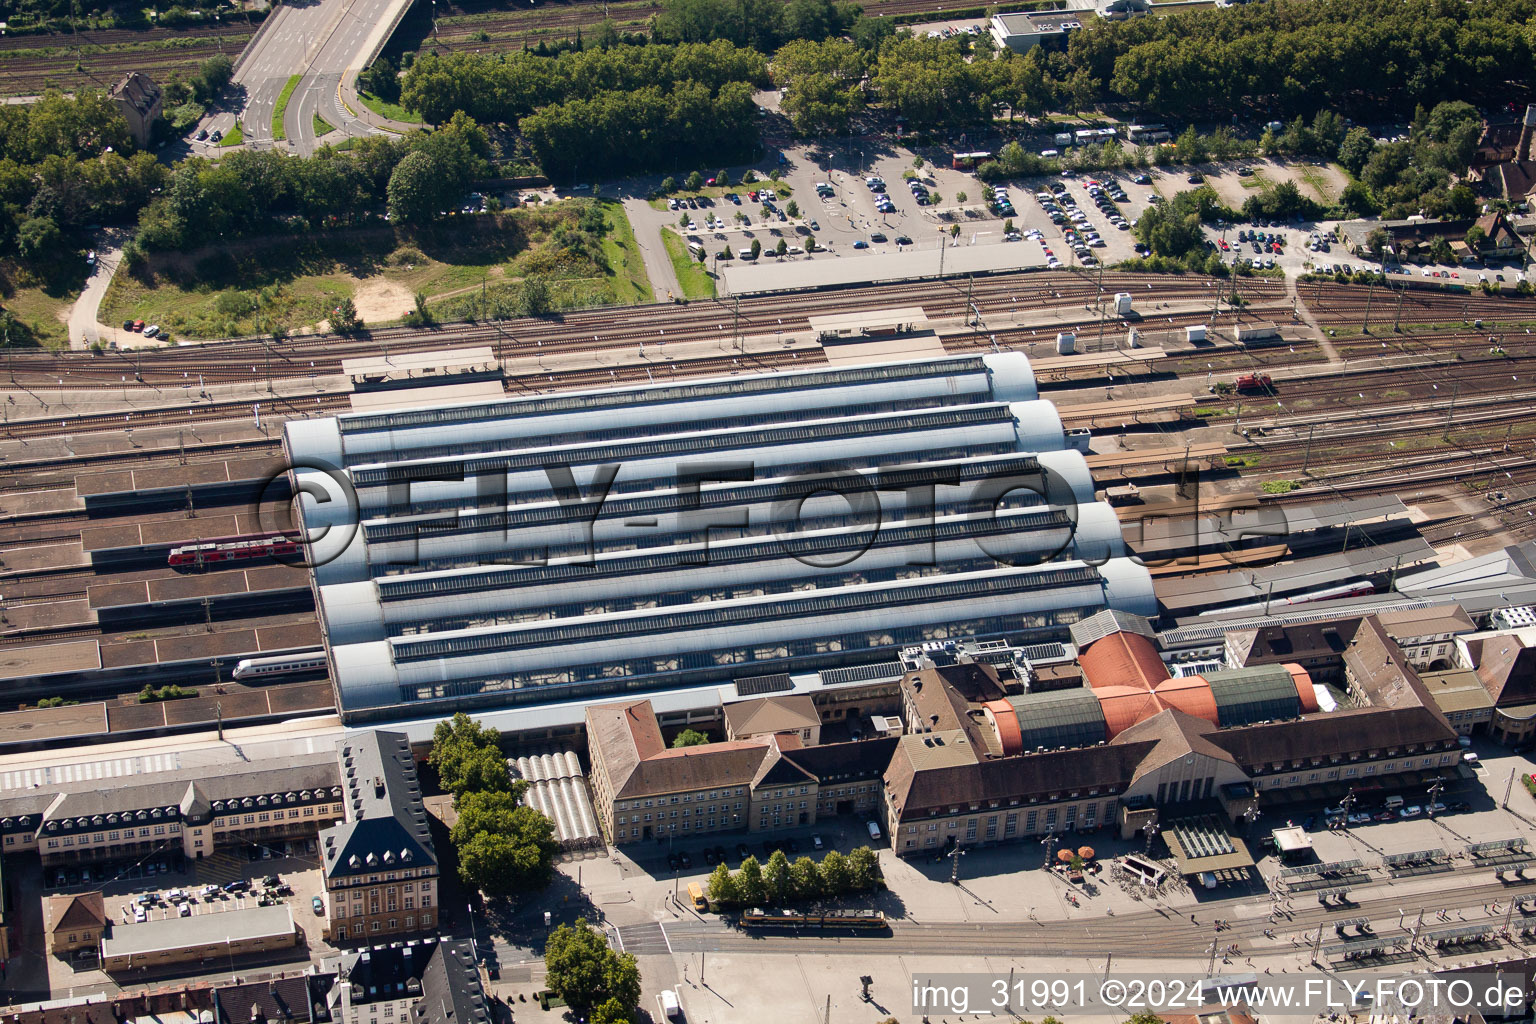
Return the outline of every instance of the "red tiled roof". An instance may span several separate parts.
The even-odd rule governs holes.
[[[1089,686],[1097,691],[1103,687],[1117,685],[1127,685],[1149,690],[1168,677],[1168,673],[1152,641],[1136,633],[1119,631],[1099,639],[1080,655],[1079,662]]]

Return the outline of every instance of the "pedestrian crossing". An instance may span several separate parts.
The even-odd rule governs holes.
[[[169,752],[8,771],[0,773],[0,791],[20,791],[58,786],[65,784],[134,776],[179,770],[182,766],[180,752]]]
[[[644,924],[621,926],[617,930],[622,952],[638,955],[658,955],[671,953],[671,948],[663,927],[660,923],[653,922]]]

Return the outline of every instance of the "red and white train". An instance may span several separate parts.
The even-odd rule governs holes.
[[[243,561],[280,556],[295,556],[300,554],[302,545],[296,537],[284,535],[261,535],[243,537],[219,538],[196,544],[177,546],[168,553],[168,565],[179,566]]]

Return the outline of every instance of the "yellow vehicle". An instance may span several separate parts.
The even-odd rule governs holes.
[[[708,910],[708,902],[700,885],[696,882],[690,882],[688,889],[689,895],[694,909],[702,912]]]

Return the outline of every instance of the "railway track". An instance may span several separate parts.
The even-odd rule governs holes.
[[[149,385],[183,387],[199,383],[247,383],[271,376],[289,378],[339,372],[342,359],[469,346],[491,346],[501,360],[548,352],[635,347],[642,341],[669,344],[747,334],[807,331],[809,315],[921,303],[932,320],[963,316],[968,295],[986,317],[1017,311],[1059,309],[1075,303],[1087,304],[1100,293],[1100,278],[1065,272],[1028,272],[975,278],[971,283],[954,279],[852,287],[807,294],[747,297],[738,301],[711,300],[678,305],[609,308],[571,313],[552,319],[526,319],[494,323],[457,323],[426,330],[402,327],[381,328],[360,339],[326,335],[296,337],[283,344],[243,340],[95,355],[85,353],[13,354],[7,368],[18,383],[44,394],[76,388],[119,387],[136,375]],[[1182,279],[1106,271],[1102,278],[1103,293],[1144,290],[1152,283],[1160,301],[1203,300],[1213,294],[1206,278]],[[1243,282],[1244,295],[1254,304],[1283,302],[1283,289],[1272,282]]]

